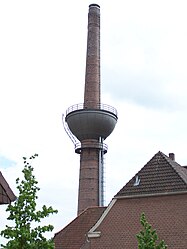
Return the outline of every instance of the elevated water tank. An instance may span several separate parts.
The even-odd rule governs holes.
[[[117,122],[117,113],[116,109],[108,105],[100,105],[101,109],[87,109],[83,108],[83,104],[72,105],[67,111],[66,114],[66,121],[70,130],[77,138],[80,141],[87,139],[99,139],[100,136],[104,139],[105,139],[111,134]]]

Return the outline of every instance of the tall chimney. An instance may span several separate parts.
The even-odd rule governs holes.
[[[89,7],[88,20],[88,25],[87,46],[86,68],[85,82],[84,103],[84,107],[87,108],[98,108],[100,103],[100,9],[99,5],[95,4],[91,4]]]
[[[73,141],[78,140],[75,143],[75,152],[80,154],[80,167],[79,180],[78,203],[78,214],[85,210],[87,207],[96,206],[104,206],[103,168],[103,159],[104,155],[107,151],[107,145],[102,142],[112,133],[118,118],[116,109],[108,105],[100,103],[100,24],[100,6],[96,4],[89,4],[88,23],[87,49],[84,97],[84,104],[77,104],[72,106],[67,109],[65,119],[67,127],[66,132],[71,135]]]

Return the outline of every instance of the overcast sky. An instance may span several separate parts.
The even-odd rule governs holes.
[[[21,172],[23,168],[22,157],[38,153],[39,155],[34,164],[34,173],[41,189],[39,193],[39,205],[45,204],[59,210],[58,214],[51,217],[45,221],[54,225],[54,232],[50,236],[61,229],[76,217],[79,170],[79,156],[74,153],[74,146],[64,130],[62,123],[62,115],[68,107],[74,104],[83,102],[86,54],[87,22],[88,6],[92,1],[79,0],[59,1],[39,0],[25,1],[0,1],[0,169],[14,192],[17,193],[15,182],[16,178],[22,176]],[[152,157],[159,150],[166,154],[174,152],[176,156],[176,161],[182,165],[187,164],[186,144],[187,138],[187,111],[187,28],[186,1],[178,0],[116,1],[100,0],[96,1],[101,7],[101,65],[102,103],[109,104],[117,108],[119,116],[118,122],[114,131],[106,141],[109,148],[105,158],[105,205],[109,203],[112,198]],[[6,221],[5,204],[0,209],[1,217],[0,230],[5,227]]]

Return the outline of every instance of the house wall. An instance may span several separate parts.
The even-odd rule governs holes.
[[[157,197],[138,198],[128,199],[118,199],[96,231],[101,231],[101,236],[98,238],[90,238],[89,244],[91,249],[115,249],[113,248],[122,249],[131,249],[137,248],[138,244],[137,242],[136,235],[141,230],[140,219],[141,213],[144,212],[148,221],[157,232],[160,239],[164,239],[169,249],[187,249],[187,194],[180,194],[182,195],[177,195]]]

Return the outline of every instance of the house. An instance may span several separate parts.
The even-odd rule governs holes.
[[[157,231],[159,238],[164,240],[169,249],[187,249],[187,168],[180,165],[175,161],[175,157],[173,153],[170,153],[169,157],[159,151],[151,159],[114,197],[106,209],[99,216],[95,224],[92,223],[88,232],[82,229],[81,215],[76,218],[76,222],[71,223],[61,231],[58,234],[59,238],[61,233],[61,243],[59,239],[57,247],[57,233],[54,238],[55,246],[56,249],[69,249],[67,248],[76,249],[107,249],[137,248],[137,242],[136,235],[141,230],[140,219],[141,213],[144,212],[148,221]],[[84,242],[74,247],[74,240],[77,236],[77,231],[80,232],[79,236],[84,237]],[[69,243],[68,247],[62,242],[66,240],[66,232],[69,228],[72,229],[72,238],[69,237]],[[90,219],[89,214],[86,218]],[[82,214],[84,215],[85,210]]]
[[[7,182],[0,171],[0,205],[5,204],[10,204],[11,202],[16,200],[16,197],[13,192],[9,186]]]

